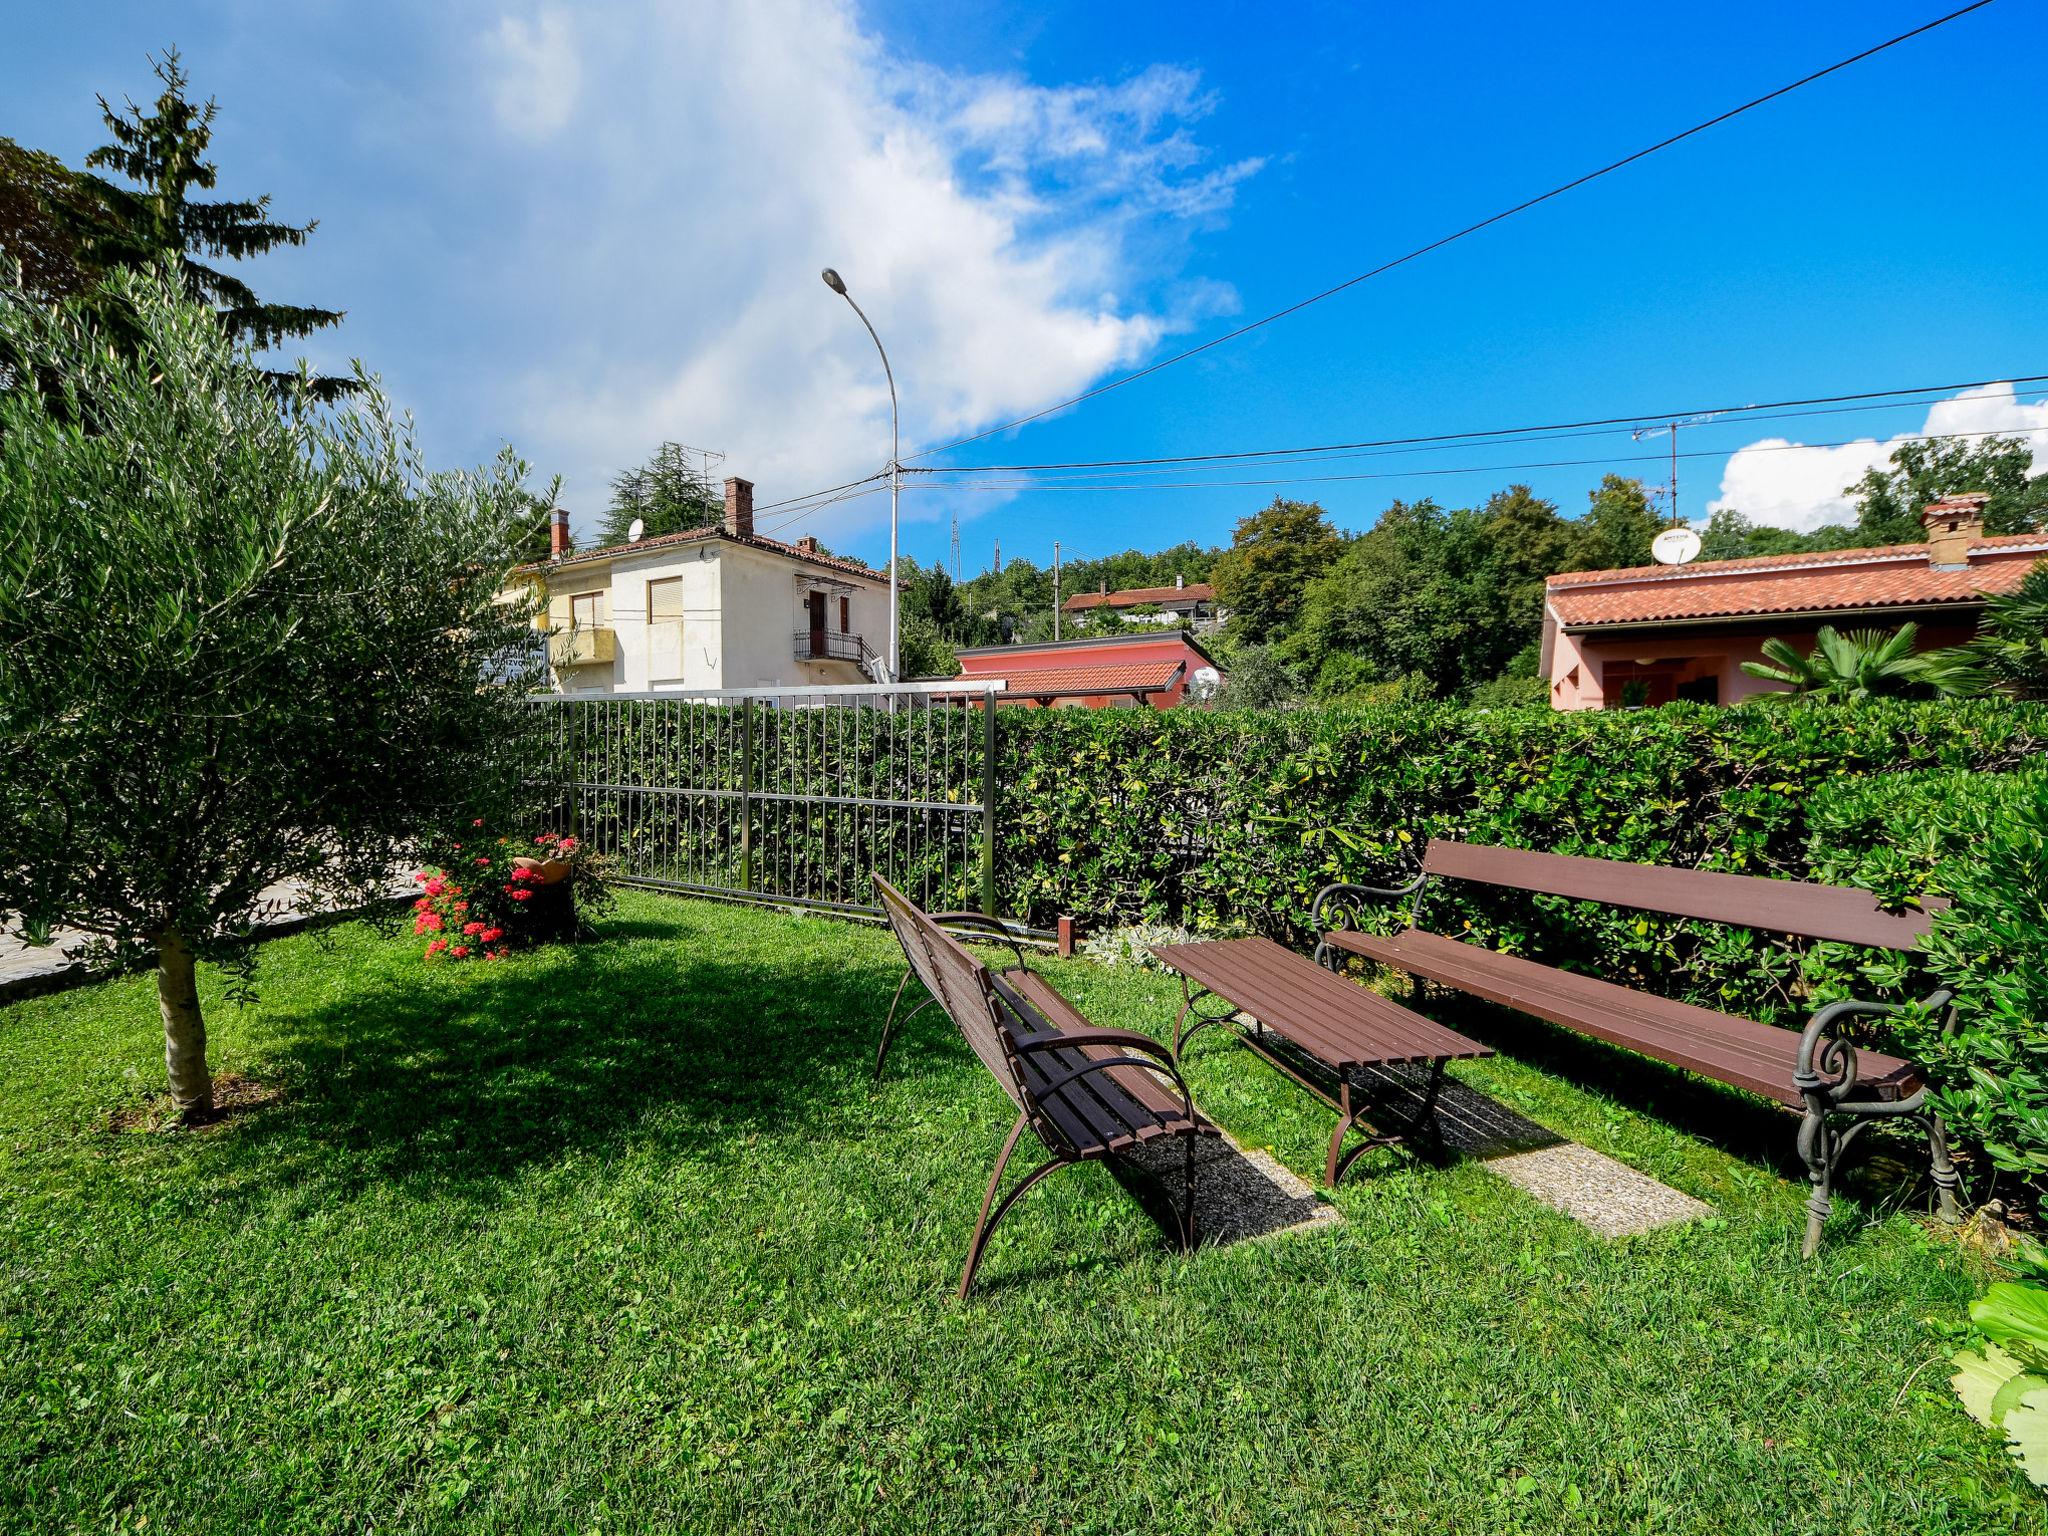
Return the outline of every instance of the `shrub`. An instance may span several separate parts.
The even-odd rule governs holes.
[[[526,841],[491,835],[478,817],[466,837],[438,839],[435,868],[413,876],[422,893],[413,903],[415,936],[427,939],[423,957],[429,960],[499,959],[511,950],[574,934],[578,901],[588,908],[607,897],[599,867],[576,837],[547,832]],[[568,863],[567,877],[548,884],[536,865],[549,861]]]
[[[2048,844],[2048,773],[2037,769],[2009,775],[1936,774],[1894,775],[1829,790],[1813,807],[1816,878],[1863,886],[1895,901],[1945,895],[1954,905],[1938,915],[1923,954],[1907,966],[1873,968],[1867,979],[1880,986],[1953,990],[1956,1031],[1944,1032],[1939,1018],[1902,1014],[1887,1041],[1928,1068],[1933,1102],[1953,1132],[1980,1147],[1995,1167],[2035,1181],[2048,1174]]]

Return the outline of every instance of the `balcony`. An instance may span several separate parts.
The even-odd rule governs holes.
[[[549,637],[549,660],[554,667],[561,668],[610,663],[616,659],[617,649],[616,632],[610,627],[582,627],[553,631]]]
[[[793,655],[798,660],[837,660],[861,665],[870,653],[863,637],[856,633],[815,630],[795,631],[793,638]]]

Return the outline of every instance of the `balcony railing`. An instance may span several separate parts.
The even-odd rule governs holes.
[[[610,627],[579,627],[551,632],[549,639],[549,658],[552,665],[558,668],[611,663],[617,658],[616,632]]]
[[[839,660],[862,664],[869,654],[864,638],[857,633],[813,630],[796,630],[793,639],[793,653],[797,660]]]

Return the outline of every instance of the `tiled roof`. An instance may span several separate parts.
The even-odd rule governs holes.
[[[1559,622],[1568,627],[1796,613],[1846,611],[1974,602],[2016,588],[2037,556],[2048,555],[2048,535],[2029,534],[1974,540],[1965,567],[1943,568],[1932,565],[1926,543],[1726,561],[1562,574],[1548,578],[1547,599]]]
[[[1062,606],[1067,611],[1081,611],[1102,607],[1131,607],[1179,600],[1208,602],[1214,600],[1213,587],[1206,583],[1190,583],[1184,586],[1167,586],[1126,589],[1105,593],[1083,593],[1067,599]]]
[[[1121,662],[1005,673],[1008,697],[1081,696],[1158,691],[1173,687],[1185,669],[1185,661],[1163,660],[1152,662]]]
[[[520,572],[537,572],[628,555],[710,539],[722,539],[820,566],[883,582],[887,575],[852,560],[802,548],[797,545],[759,535],[740,536],[728,533],[720,526],[711,526],[643,539],[635,542],[577,551],[561,558],[531,563],[517,568]]]

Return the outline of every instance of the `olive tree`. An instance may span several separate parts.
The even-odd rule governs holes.
[[[516,780],[528,614],[500,596],[521,514],[524,467],[509,452],[477,474],[428,474],[370,378],[351,405],[322,407],[305,372],[280,395],[205,308],[158,270],[113,278],[126,314],[119,348],[79,309],[42,305],[0,277],[0,350],[61,384],[55,396],[0,381],[0,923],[45,942],[58,927],[94,934],[101,959],[155,958],[170,1091],[185,1117],[209,1115],[213,1100],[194,960],[235,960],[274,883],[298,881],[311,901],[359,902],[379,890],[422,833],[489,804]]]

